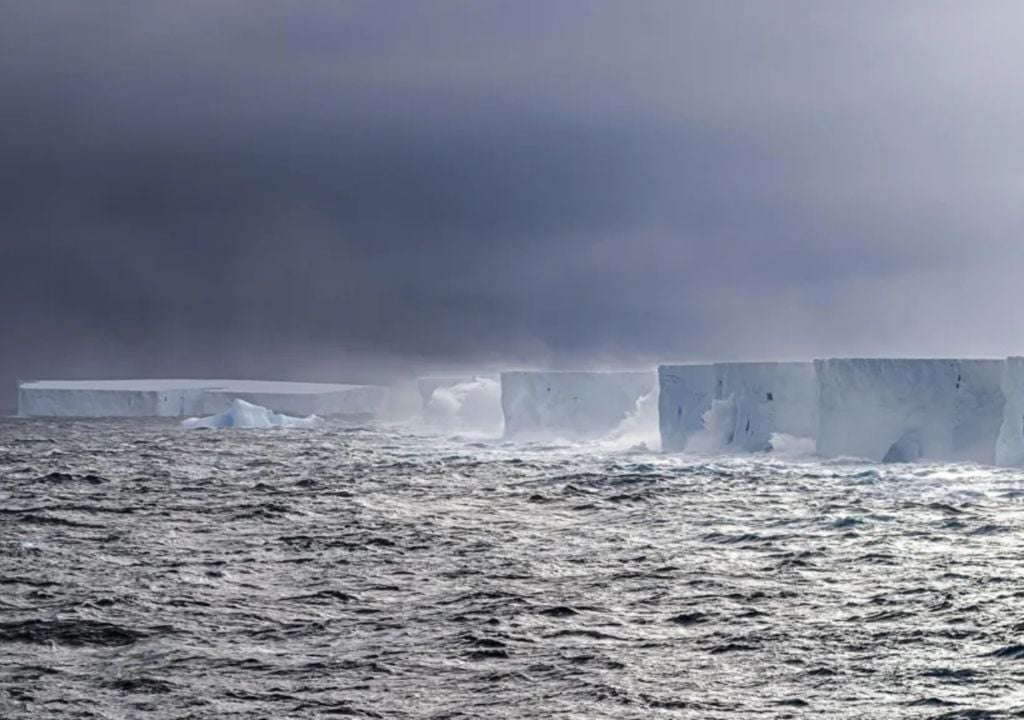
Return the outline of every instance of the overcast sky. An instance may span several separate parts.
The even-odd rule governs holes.
[[[658,360],[763,359],[862,354],[983,356],[1024,352],[1024,49],[1024,5],[1018,2],[730,2],[543,0],[398,2],[177,0],[173,2],[0,0],[0,409],[12,410],[16,377],[236,376],[326,379],[374,378],[414,367],[644,365]]]

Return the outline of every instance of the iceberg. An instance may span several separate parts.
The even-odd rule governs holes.
[[[716,364],[716,393],[720,399],[732,398],[735,405],[735,422],[729,446],[748,452],[769,451],[773,449],[772,436],[779,434],[800,438],[813,438],[817,431],[817,383],[813,362],[754,362]]]
[[[656,391],[657,384],[654,372],[566,372],[513,371],[501,373],[501,402],[506,437],[523,439],[556,437],[572,440],[585,440],[601,438],[616,430],[627,416],[636,412],[639,398]]]
[[[181,424],[184,429],[222,428],[259,428],[292,427],[310,428],[318,426],[322,421],[315,415],[301,418],[276,413],[266,408],[236,398],[225,412],[206,417],[184,419]]]
[[[711,409],[716,396],[716,370],[714,365],[708,364],[688,365],[661,365],[658,369],[659,391],[659,427],[662,451],[684,451],[690,439],[705,429],[705,416]]]
[[[826,359],[814,361],[819,387],[817,454],[828,457],[851,456],[886,462],[910,462],[922,460],[975,462],[993,464],[996,459],[996,447],[1004,422],[1004,373],[1007,363],[1001,360],[927,359]],[[1012,446],[1007,430],[1003,447]]]
[[[315,383],[235,380],[171,379],[64,381],[38,381],[19,384],[18,414],[24,416],[63,417],[177,417],[220,413],[230,409],[235,398],[266,407],[276,412],[297,415],[337,415],[361,417],[377,416],[386,398],[386,389],[380,386]]]
[[[366,419],[377,416],[381,412],[387,398],[387,389],[382,386],[370,385],[232,380],[224,382],[222,386],[206,388],[203,393],[203,414],[222,412],[230,407],[234,399],[241,399],[256,405],[264,406],[276,412],[297,415],[341,416]]]
[[[1005,402],[1002,422],[995,449],[995,461],[997,465],[1008,467],[1024,467],[1024,357],[1008,357],[1005,364],[1002,387]]]
[[[788,446],[792,438],[813,438],[817,430],[817,385],[814,365],[809,362],[732,362],[700,365],[663,365],[659,367],[659,426],[663,449],[669,451],[719,452],[723,451],[760,452],[773,450],[775,436],[786,436]]]
[[[18,414],[22,416],[63,417],[155,417],[178,416],[203,412],[203,386],[200,381],[178,380],[121,380],[117,381],[38,381],[19,384]]]

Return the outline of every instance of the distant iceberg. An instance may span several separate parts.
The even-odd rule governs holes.
[[[222,413],[210,416],[197,418],[189,418],[181,422],[183,429],[220,428],[259,428],[292,427],[306,428],[315,427],[321,424],[321,419],[315,415],[304,417],[294,417],[276,413],[265,407],[252,404],[240,399],[235,399],[228,410]]]
[[[227,411],[234,399],[243,399],[252,404],[267,407],[276,412],[302,416],[312,414],[364,418],[377,417],[387,398],[387,390],[382,386],[296,382],[213,379],[137,379],[126,380],[62,381],[58,380],[25,382],[19,385],[18,413],[22,416],[51,417],[155,417],[208,415]]]

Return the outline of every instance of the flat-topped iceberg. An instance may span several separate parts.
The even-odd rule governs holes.
[[[685,451],[691,438],[707,429],[704,421],[713,419],[708,414],[716,397],[716,370],[714,364],[691,364],[687,365],[661,365],[658,369],[659,391],[659,426],[662,449],[666,451]]]
[[[253,404],[240,399],[234,399],[227,411],[212,416],[186,419],[182,421],[182,428],[187,429],[222,428],[260,428],[291,427],[308,428],[318,426],[322,421],[315,415],[304,417],[293,417],[273,412],[267,408]]]
[[[1002,390],[1005,401],[1002,423],[995,450],[995,458],[996,464],[1007,467],[1024,467],[1024,357],[1011,357],[1006,360],[1002,384]]]
[[[282,413],[297,415],[325,415],[376,416],[385,401],[386,389],[379,386],[340,384],[212,379],[141,379],[135,380],[67,381],[38,381],[19,384],[19,415],[57,417],[166,417],[213,414],[227,411],[235,398]]]
[[[819,428],[817,438],[817,453],[826,457],[849,456],[889,462],[910,462],[919,460],[968,461],[992,464],[996,461],[996,442],[1004,421],[1004,360],[926,359],[842,359],[815,360],[819,392]],[[1013,443],[1008,440],[1004,444],[1008,449]]]

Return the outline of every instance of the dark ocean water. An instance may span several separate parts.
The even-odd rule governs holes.
[[[701,459],[591,446],[524,446],[333,424],[315,430],[182,432],[173,421],[65,422],[3,420],[0,428],[0,718],[478,718],[1008,717],[1024,713],[1024,474],[975,467],[827,464],[767,458]]]

